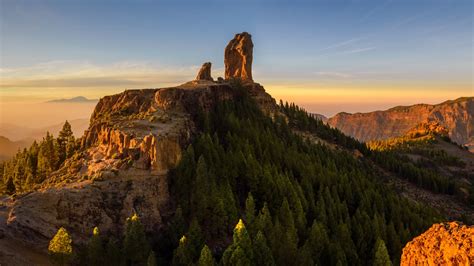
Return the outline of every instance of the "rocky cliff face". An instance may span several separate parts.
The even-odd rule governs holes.
[[[403,135],[409,130],[424,122],[437,122],[442,126],[448,129],[450,138],[459,144],[470,146],[474,146],[474,97],[465,97],[435,105],[420,104],[406,107],[397,107],[384,111],[379,111],[367,113],[358,113],[352,114],[344,113],[340,113],[329,119],[328,122],[331,126],[338,128],[343,132],[356,138],[362,141],[376,140],[380,140]]]
[[[225,79],[238,78],[244,80],[253,80],[252,75],[253,48],[253,43],[251,37],[251,35],[246,32],[242,32],[244,33],[236,34],[235,36],[229,43],[225,49],[224,57],[225,69]]]
[[[451,223],[436,224],[424,233],[412,240],[404,247],[401,262],[401,266],[416,265],[464,265],[468,266],[474,264],[474,227],[462,225],[456,222],[449,222]]]
[[[240,70],[235,70],[243,79],[214,82],[210,76],[210,63],[204,64],[198,75],[196,80],[174,87],[155,89],[129,90],[100,99],[90,119],[90,125],[81,139],[81,151],[65,162],[63,166],[44,181],[35,192],[20,196],[7,204],[6,224],[0,224],[0,232],[4,232],[7,238],[29,243],[40,250],[47,250],[47,244],[59,227],[65,226],[78,244],[90,235],[90,230],[97,225],[103,233],[119,233],[127,218],[134,212],[138,213],[147,230],[158,231],[163,225],[162,219],[168,212],[170,201],[168,190],[167,172],[179,162],[182,152],[196,132],[193,118],[200,112],[208,112],[219,102],[233,99],[241,93],[236,87],[237,82],[252,96],[264,112],[270,115],[278,111],[275,101],[260,84],[252,82],[250,73],[251,53],[247,49],[250,35],[242,35],[237,49],[242,56]]]

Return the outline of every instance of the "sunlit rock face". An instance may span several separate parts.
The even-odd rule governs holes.
[[[212,66],[211,62],[207,62],[203,64],[196,77],[196,79],[197,81],[202,80],[213,81],[213,79],[211,75],[211,66]]]
[[[474,227],[460,224],[456,222],[450,222],[448,223],[434,224],[431,228],[411,241],[404,247],[401,262],[401,266],[418,265],[464,265],[468,266],[474,264]]]
[[[357,113],[353,114],[345,113],[339,113],[327,121],[330,125],[339,129],[344,133],[362,141],[381,140],[401,136],[411,129],[422,123],[437,123],[446,129],[450,138],[457,143],[471,147],[474,151],[474,97],[463,97],[458,99],[444,102],[436,105],[420,104],[409,106],[403,106],[395,107],[385,111],[378,111],[366,113]]]
[[[156,232],[163,226],[163,219],[170,211],[171,200],[168,189],[168,171],[178,165],[183,152],[197,132],[195,118],[203,112],[210,112],[219,102],[232,101],[241,96],[243,89],[255,100],[263,112],[271,116],[279,111],[275,101],[261,85],[251,80],[251,45],[250,35],[245,33],[240,37],[234,47],[241,56],[239,66],[235,65],[234,74],[241,78],[224,81],[214,82],[210,75],[210,64],[204,64],[196,80],[174,87],[155,89],[127,90],[121,93],[103,97],[97,104],[91,116],[89,127],[81,138],[81,150],[65,162],[63,166],[44,180],[34,192],[19,196],[8,204],[6,224],[0,224],[0,230],[9,238],[28,243],[40,250],[47,250],[47,244],[60,226],[66,227],[77,244],[84,243],[90,235],[91,230],[96,226],[105,234],[120,234],[125,224],[126,218],[135,212],[139,215],[146,230]]]
[[[229,43],[225,49],[224,59],[225,69],[225,79],[229,79],[236,78],[243,80],[253,80],[252,75],[253,48],[253,44],[250,33],[244,32],[235,35],[235,36]]]

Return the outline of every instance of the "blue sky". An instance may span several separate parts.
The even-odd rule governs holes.
[[[400,104],[412,104],[421,101],[431,103],[473,94],[473,1],[402,0],[358,1],[146,1],[81,1],[1,0],[1,33],[0,62],[2,81],[0,92],[4,102],[11,98],[17,99],[33,95],[39,99],[79,95],[98,97],[136,86],[154,86],[182,83],[193,78],[197,67],[205,61],[213,61],[214,77],[222,73],[224,47],[236,32],[247,31],[253,35],[254,47],[254,79],[265,86],[275,97],[297,102],[312,111],[331,115],[339,111],[368,111]]]

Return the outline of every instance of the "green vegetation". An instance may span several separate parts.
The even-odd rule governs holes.
[[[419,186],[437,193],[454,194],[459,194],[462,201],[464,192],[460,192],[465,185],[464,183],[456,183],[456,178],[464,177],[468,180],[474,177],[465,171],[460,170],[451,174],[452,177],[446,176],[442,174],[441,168],[448,169],[446,166],[462,169],[467,165],[459,158],[449,154],[444,150],[438,148],[434,145],[441,142],[446,142],[454,145],[447,135],[441,135],[434,132],[426,131],[421,130],[409,133],[404,136],[380,141],[371,141],[366,144],[372,151],[374,161],[384,168],[399,175],[407,179],[411,182]],[[468,198],[472,196],[472,192],[470,192]]]
[[[30,191],[34,189],[36,185],[42,182],[54,171],[58,169],[62,166],[66,159],[70,158],[75,153],[79,146],[74,137],[69,123],[67,120],[59,134],[58,138],[55,138],[48,132],[41,142],[34,142],[31,147],[18,152],[15,157],[8,161],[0,163],[0,194],[7,194],[11,195],[17,193],[22,193]]]
[[[199,252],[205,244],[211,247],[215,259],[225,265],[243,264],[290,265],[296,262],[327,265],[343,264],[358,265],[373,264],[377,238],[388,242],[387,251],[394,264],[399,261],[402,245],[433,223],[435,215],[429,208],[418,206],[399,197],[383,185],[374,174],[373,164],[357,160],[352,153],[341,150],[334,150],[322,144],[312,143],[294,133],[294,129],[315,133],[318,137],[351,149],[357,149],[367,156],[372,156],[366,146],[313,118],[294,105],[280,104],[282,112],[288,117],[277,116],[273,120],[263,114],[252,100],[243,94],[239,99],[217,105],[209,114],[198,114],[196,121],[202,132],[187,149],[178,167],[170,173],[171,193],[180,207],[179,214],[186,221],[194,221],[191,225],[187,223],[188,233],[192,228],[200,228],[200,238],[191,237],[189,233],[184,235],[195,242],[195,248],[185,248],[174,239],[161,239],[170,243],[167,247],[177,248],[174,257],[182,257],[178,251],[188,250],[188,261],[198,262]],[[237,224],[232,243],[227,240],[233,224]],[[163,257],[169,257],[169,250],[156,250]]]
[[[397,138],[387,141],[370,142],[367,146],[350,137],[346,136],[336,129],[330,128],[321,121],[307,114],[307,112],[299,108],[293,104],[284,104],[281,102],[280,107],[283,112],[289,119],[288,125],[295,129],[312,133],[328,142],[342,146],[350,150],[357,150],[368,159],[382,168],[421,187],[437,193],[455,194],[455,182],[450,178],[440,174],[436,169],[427,168],[422,161],[420,163],[414,162],[404,154],[408,149],[426,153],[440,161],[443,161],[442,165],[463,165],[457,158],[453,158],[442,152],[438,151],[432,152],[426,151],[422,151],[426,144],[432,143],[436,140],[432,134],[422,135],[414,135],[403,138]]]
[[[401,198],[383,184],[376,174],[373,161],[383,165],[377,158],[394,158],[393,165],[400,165],[400,160],[389,153],[377,153],[369,150],[365,145],[324,124],[293,104],[279,104],[282,114],[273,119],[263,114],[255,102],[236,86],[239,96],[235,100],[219,103],[209,113],[199,112],[194,119],[199,132],[184,152],[179,165],[169,173],[170,193],[175,211],[171,217],[164,217],[164,229],[158,233],[147,235],[138,215],[134,214],[127,221],[122,235],[111,235],[104,239],[96,229],[86,247],[78,247],[77,263],[82,265],[100,263],[114,265],[170,265],[296,265],[343,265],[398,264],[403,245],[435,223],[439,217],[433,210]],[[328,142],[348,149],[333,149],[321,143],[314,143],[294,131],[309,132]],[[352,150],[357,150],[364,156],[359,160]],[[98,253],[105,254],[100,259]]]
[[[50,242],[48,249],[51,260],[55,265],[68,265],[68,264],[72,258],[73,253],[72,242],[71,238],[70,238],[69,234],[65,228],[61,227],[57,232]]]
[[[409,134],[405,136],[378,141],[371,141],[366,144],[372,151],[394,151],[398,153],[407,153],[420,155],[427,158],[438,165],[465,167],[465,163],[457,157],[451,156],[445,151],[434,147],[433,144],[434,144],[441,140],[454,144],[451,141],[448,136],[443,136],[430,132],[418,132],[415,134]],[[426,166],[425,164],[420,166]]]

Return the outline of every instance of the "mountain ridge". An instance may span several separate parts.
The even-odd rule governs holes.
[[[435,105],[423,104],[419,104],[408,106],[398,106],[382,111],[375,111],[367,113],[339,113],[328,119],[328,124],[339,129],[343,132],[362,141],[379,140],[401,136],[414,127],[421,123],[433,121],[438,122],[448,129],[450,138],[459,144],[468,146],[472,149],[474,142],[474,97],[461,97],[454,100],[449,100]]]
[[[187,265],[197,262],[204,252],[225,265],[257,264],[284,265],[335,265],[340,264],[363,265],[371,264],[380,257],[387,262],[399,263],[402,245],[443,217],[436,210],[401,197],[385,185],[375,166],[375,155],[365,145],[333,128],[294,104],[277,104],[261,85],[254,82],[251,73],[251,36],[247,33],[237,34],[225,51],[225,62],[231,62],[225,79],[211,80],[209,63],[197,79],[178,86],[158,89],[129,90],[101,98],[92,113],[88,129],[78,141],[69,135],[67,145],[64,138],[47,137],[39,148],[42,161],[38,166],[40,177],[45,169],[50,171],[42,179],[31,175],[18,175],[16,169],[32,173],[28,159],[35,158],[38,147],[32,147],[4,166],[4,185],[10,196],[0,199],[0,234],[0,246],[16,241],[45,252],[56,231],[68,233],[78,254],[73,263],[88,264],[92,239],[98,237],[109,244],[117,239],[119,256],[99,252],[101,258],[141,264],[156,252],[160,260],[168,264]],[[441,192],[451,189],[442,178],[429,183]],[[61,147],[67,152],[70,145],[73,152],[58,160],[53,147]],[[413,165],[410,169],[424,173],[423,169]],[[139,242],[132,242],[139,250],[129,248],[131,239]],[[399,167],[399,162],[388,154],[380,159],[392,158]],[[62,130],[63,135],[72,134],[68,128]],[[6,256],[0,247],[0,260]]]
[[[77,97],[68,98],[56,99],[45,102],[48,103],[89,103],[96,102],[99,100],[97,99],[89,99],[83,96],[75,96]]]

